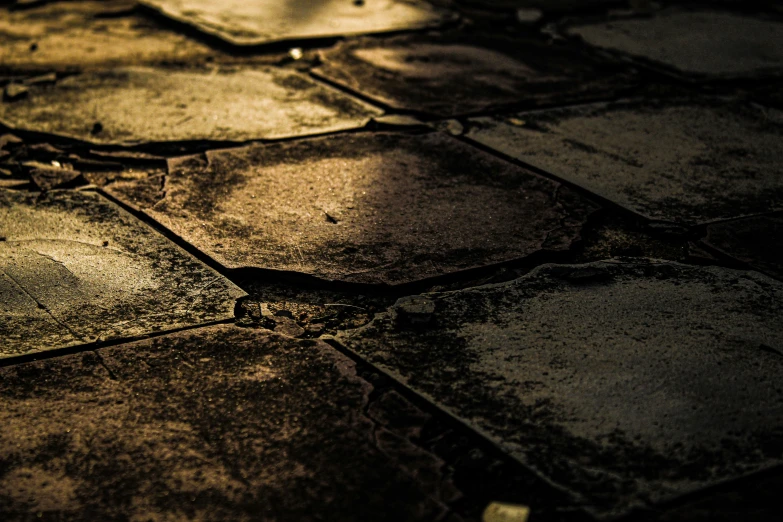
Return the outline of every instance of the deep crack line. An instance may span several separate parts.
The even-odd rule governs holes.
[[[15,278],[4,268],[0,267],[0,270],[17,286],[22,290],[22,292],[35,302],[39,309],[44,311],[59,325],[68,331],[73,336],[83,342],[87,343],[89,340],[75,331],[68,325],[60,320],[42,303],[32,294]]]

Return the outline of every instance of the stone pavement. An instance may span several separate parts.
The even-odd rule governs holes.
[[[775,1],[471,0],[267,0],[212,2],[197,0],[5,0],[0,11],[0,520],[249,520],[589,522],[778,521],[783,465],[783,10]]]

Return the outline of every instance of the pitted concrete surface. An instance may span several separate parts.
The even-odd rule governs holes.
[[[34,87],[27,99],[0,104],[0,121],[13,128],[81,140],[97,144],[131,145],[140,143],[174,141],[245,141],[317,134],[361,127],[373,116],[382,114],[379,110],[330,88],[318,84],[293,70],[270,68],[227,70],[183,70],[141,67],[130,67],[68,77],[51,86]]]
[[[783,24],[780,20],[715,11],[673,10],[661,11],[650,17],[620,18],[604,22],[568,27],[565,33],[579,37],[591,45],[620,52],[666,66],[683,73],[715,77],[744,76],[758,74],[783,74],[783,48],[780,44],[783,39]]]
[[[342,282],[399,284],[484,265],[517,259],[545,250],[567,250],[596,206],[561,185],[503,162],[442,135],[360,134],[206,153],[206,162],[199,156],[171,160],[162,198],[143,211],[228,268],[254,267],[297,272]],[[119,198],[130,199],[121,192],[112,191]]]
[[[357,376],[352,362],[321,341],[298,341],[275,334],[228,326],[218,326],[46,361],[25,364],[0,370],[0,418],[4,427],[0,436],[0,509],[9,520],[27,517],[76,519],[87,513],[97,519],[135,519],[258,520],[262,519],[358,521],[441,520],[448,513],[442,501],[455,493],[438,458],[417,448],[407,437],[390,432],[370,416],[394,418],[404,405],[408,420],[423,415],[398,396],[396,409],[374,401],[372,414],[367,412],[372,385]],[[389,441],[380,448],[375,439]],[[417,467],[406,470],[415,458]],[[397,501],[387,502],[391,493]]]
[[[539,168],[649,219],[694,224],[783,209],[783,168],[779,160],[783,150],[783,112],[749,105],[706,100],[686,101],[656,101],[590,105],[547,111],[521,113],[511,116],[476,118],[468,134],[468,138]]]
[[[219,2],[211,2],[204,0],[142,0],[142,4],[158,11],[164,15],[193,26],[204,33],[220,38],[234,45],[244,46],[265,44],[289,40],[301,40],[319,38],[331,38],[348,35],[390,32],[435,27],[453,18],[452,14],[445,11],[436,10],[428,4],[415,0],[369,0],[353,1],[331,0],[300,0],[281,2],[273,0],[230,0]]]
[[[338,341],[496,440],[520,460],[581,497],[585,507],[602,519],[781,463],[779,410],[783,407],[783,322],[783,284],[759,274],[719,268],[704,268],[654,261],[567,266],[547,265],[516,281],[453,292],[422,295],[434,308],[426,321],[413,321],[401,301],[365,327],[339,335]]]
[[[81,192],[25,193],[0,189],[0,335],[4,340],[0,349],[0,358],[168,330],[233,318],[236,299],[244,295],[243,291],[175,246],[145,225],[96,194]]]

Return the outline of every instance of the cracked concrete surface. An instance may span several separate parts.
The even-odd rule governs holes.
[[[783,389],[779,385],[783,364],[783,284],[757,273],[652,261],[636,261],[567,266],[547,265],[513,282],[445,293],[423,294],[434,310],[426,319],[413,322],[401,301],[363,328],[336,336],[341,343],[498,442],[521,461],[578,495],[584,506],[600,518],[611,517],[758,470],[781,464],[780,423],[777,414],[783,407]]]
[[[234,318],[234,301],[245,294],[242,290],[177,247],[144,224],[96,194],[81,192],[24,193],[0,189],[0,335],[4,340],[0,349],[1,358],[191,326]]]
[[[0,521],[79,520],[281,520],[495,522],[490,506],[514,505],[530,522],[779,522],[783,423],[780,216],[783,207],[779,31],[783,9],[773,0],[668,1],[608,0],[363,0],[210,2],[199,0],[5,0],[0,14]]]

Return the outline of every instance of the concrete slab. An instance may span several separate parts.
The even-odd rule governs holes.
[[[129,67],[68,77],[53,86],[31,88],[27,99],[0,104],[0,121],[11,127],[99,144],[124,145],[152,142],[212,140],[217,141],[244,141],[256,139],[271,139],[322,133],[361,127],[381,111],[328,87],[323,86],[292,70],[276,68],[206,70],[184,70],[142,67]]]
[[[171,160],[162,199],[149,201],[128,187],[110,191],[117,198],[140,201],[144,212],[228,268],[255,267],[302,273],[333,281],[376,284],[400,284],[480,266],[522,258],[543,250],[567,251],[595,206],[561,185],[528,172],[439,133],[420,135],[378,133],[343,135],[270,145],[206,152],[206,162],[200,155]]]
[[[640,261],[631,263],[609,262],[566,266],[546,265],[513,282],[418,297],[431,302],[434,309],[427,322],[410,322],[403,300],[362,329],[338,335],[341,343],[501,444],[517,459],[574,493],[598,518],[609,518],[781,463],[783,451],[779,436],[783,427],[779,412],[783,406],[783,321],[783,284],[758,273],[682,265],[668,262]]]
[[[521,113],[510,117],[476,118],[467,137],[551,173],[649,219],[675,222],[687,225],[783,209],[783,167],[779,160],[783,150],[783,112],[721,101],[693,101],[681,100],[600,104],[547,111]]]
[[[559,13],[577,10],[600,9],[606,7],[613,7],[622,3],[622,0],[458,0],[460,4],[479,7],[484,9],[488,8],[501,10],[522,9],[530,8],[535,9],[539,9],[548,13],[550,12]]]
[[[727,12],[671,9],[659,12],[654,15],[637,18],[621,18],[565,28],[565,34],[581,37],[588,44],[633,56],[680,73],[712,78],[754,76],[766,74],[783,74],[783,47],[779,44],[783,39],[783,23],[776,20]]]
[[[0,350],[0,359],[94,342],[128,337],[233,318],[236,299],[244,295],[243,291],[136,219],[96,194],[87,192],[52,192],[44,194],[0,190],[0,336],[3,340]]]
[[[179,333],[107,349],[0,369],[0,462],[0,508],[7,520],[27,519],[228,520],[329,520],[362,521],[441,520],[455,491],[441,470],[444,462],[416,446],[393,425],[398,414],[382,401],[370,401],[371,384],[357,377],[353,362],[322,342],[295,340],[265,331],[220,326]],[[417,420],[408,413],[402,425]],[[407,403],[406,413],[421,411]]]
[[[193,61],[215,54],[209,47],[179,34],[164,29],[154,22],[133,14],[134,2],[112,0],[95,2],[74,1],[46,3],[36,7],[19,10],[0,9],[0,67],[18,71],[47,70],[68,71],[79,69],[115,66],[119,65]],[[116,13],[127,13],[121,16]]]
[[[406,36],[383,40],[371,39],[346,41],[336,48],[321,52],[323,64],[313,71],[318,75],[395,109],[419,111],[426,114],[446,117],[486,110],[512,104],[531,106],[568,102],[606,95],[628,87],[633,81],[627,71],[596,63],[572,46],[549,42],[539,37],[509,38],[448,33],[440,35]]]
[[[419,29],[438,26],[454,17],[450,12],[433,8],[428,4],[415,0],[366,0],[358,1],[328,0],[298,0],[282,2],[271,0],[229,0],[217,3],[206,0],[141,0],[142,4],[178,21],[188,24],[207,34],[217,37],[233,45],[250,46],[292,40],[312,39]]]
[[[707,245],[743,262],[757,270],[764,272],[779,279],[783,279],[783,215],[772,215],[736,220],[713,224],[707,227],[707,235],[704,241]]]

